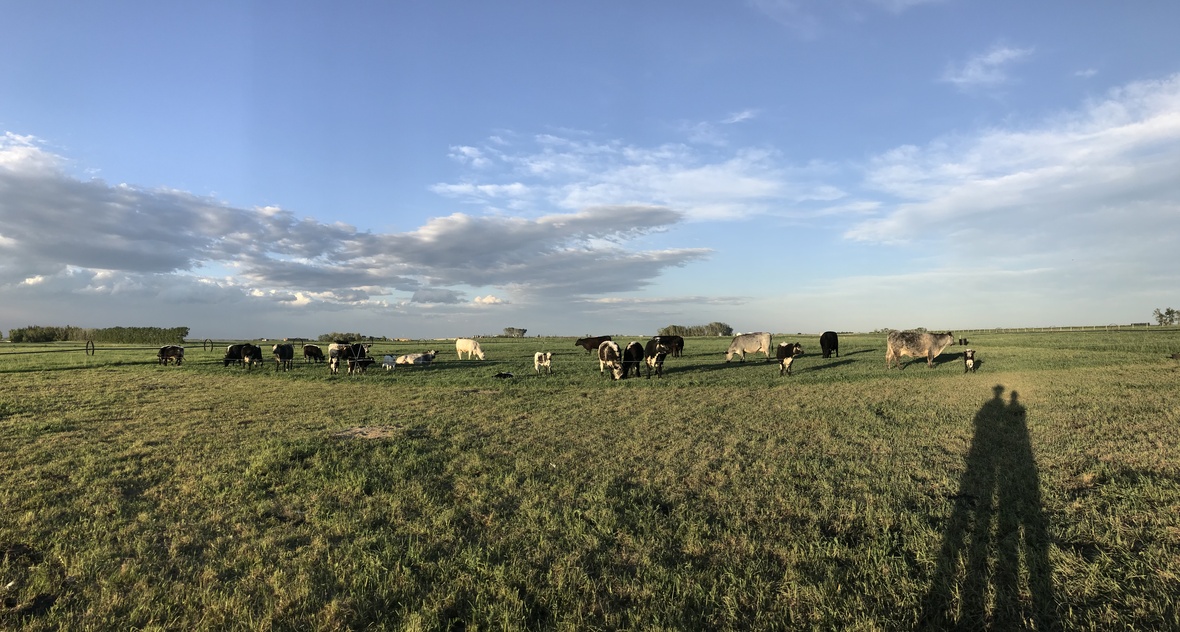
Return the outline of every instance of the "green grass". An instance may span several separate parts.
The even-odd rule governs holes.
[[[297,364],[291,373],[221,366],[220,353],[189,346],[183,367],[158,367],[151,349],[0,356],[0,628],[47,629],[948,629],[1174,629],[1180,627],[1180,445],[1180,364],[1164,356],[1180,350],[1180,331],[978,334],[970,340],[982,363],[977,374],[963,374],[959,347],[949,347],[934,370],[919,361],[900,371],[884,369],[884,335],[841,336],[841,358],[820,359],[815,336],[775,336],[805,345],[790,378],[759,358],[724,364],[725,339],[688,339],[685,358],[668,358],[663,379],[612,381],[599,375],[597,361],[566,339],[483,340],[487,361],[458,361],[451,342],[391,343],[373,347],[378,354],[439,349],[435,367],[330,376],[326,366]],[[553,349],[555,375],[535,375],[532,353]],[[361,427],[381,429],[379,439],[350,438],[339,433]]]

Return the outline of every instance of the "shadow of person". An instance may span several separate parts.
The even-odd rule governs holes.
[[[935,573],[923,604],[920,624],[927,629],[950,629],[1043,630],[1060,628],[1052,586],[1052,570],[1048,558],[1047,520],[1042,509],[1038,475],[1026,423],[1026,412],[1014,390],[1006,404],[1003,398],[1004,386],[994,386],[994,396],[976,413],[973,439],[957,494],[951,497],[955,506],[944,535]]]

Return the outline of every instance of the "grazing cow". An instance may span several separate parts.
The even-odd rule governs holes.
[[[387,371],[389,371],[393,369],[396,363],[396,358],[391,355],[384,355],[382,363],[382,367]]]
[[[607,340],[600,343],[598,350],[598,355],[600,363],[600,374],[605,374],[605,368],[610,367],[612,372],[611,375],[613,380],[618,380],[623,378],[623,366],[621,358],[621,353],[618,344],[612,341]]]
[[[575,346],[581,346],[589,353],[598,349],[602,342],[611,341],[611,336],[602,336],[581,338],[574,342]]]
[[[276,370],[290,371],[292,367],[294,354],[294,348],[292,344],[288,343],[281,343],[273,346],[272,350],[276,363]]]
[[[645,352],[644,345],[637,341],[631,341],[622,352],[623,378],[627,378],[633,369],[635,377],[639,377],[644,362]]]
[[[244,342],[241,349],[241,360],[247,369],[251,369],[256,365],[260,367],[263,365],[262,349],[258,346]]]
[[[424,353],[415,353],[402,355],[396,358],[395,364],[402,365],[407,365],[430,366],[437,355],[437,351],[432,350]]]
[[[780,376],[786,375],[791,376],[791,367],[794,359],[804,353],[800,343],[795,343],[780,343],[776,349],[776,357],[780,365]]]
[[[307,344],[303,346],[303,356],[306,362],[322,363],[324,360],[324,355],[322,350],[319,346],[311,344]]]
[[[547,373],[552,373],[551,362],[553,352],[536,352],[534,356],[534,367],[536,372],[540,374],[542,366],[545,368]]]
[[[168,345],[160,348],[158,352],[158,360],[161,365],[166,365],[174,361],[177,366],[181,365],[184,358],[184,347],[176,345]]]
[[[738,354],[741,362],[745,362],[745,354],[762,352],[766,354],[766,360],[770,361],[771,334],[764,332],[757,332],[753,333],[740,334],[733,339],[726,353],[726,363],[730,362],[734,354]]]
[[[886,367],[890,368],[895,359],[899,369],[903,368],[900,357],[911,356],[915,358],[926,357],[928,366],[933,367],[933,359],[939,355],[948,346],[954,344],[955,340],[953,333],[949,332],[940,334],[912,331],[890,331],[887,341]]]
[[[974,349],[967,349],[964,353],[964,372],[975,372],[976,368],[975,351]]]
[[[820,335],[820,346],[823,358],[830,358],[833,351],[839,358],[839,351],[838,334],[833,331],[827,331]]]
[[[456,340],[456,351],[461,361],[463,358],[463,354],[467,352],[467,359],[470,360],[473,354],[481,360],[486,359],[477,340],[460,338]]]

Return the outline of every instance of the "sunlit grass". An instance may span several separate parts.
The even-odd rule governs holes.
[[[934,370],[919,361],[900,371],[884,369],[884,336],[842,336],[840,358],[821,359],[816,341],[796,335],[806,350],[789,378],[760,358],[724,364],[726,340],[689,339],[685,357],[668,359],[663,379],[612,381],[599,375],[597,362],[567,339],[481,340],[489,360],[457,360],[446,342],[378,344],[377,354],[440,350],[434,367],[330,376],[326,366],[300,364],[290,373],[221,366],[220,353],[190,347],[183,367],[158,367],[152,350],[0,356],[0,553],[0,627],[39,629],[317,629],[400,628],[614,629],[979,628],[1016,622],[1035,627],[1160,629],[1180,626],[1176,603],[1180,514],[1175,429],[1180,421],[1180,365],[1164,356],[1180,349],[1177,332],[975,335],[980,372],[964,375],[958,347],[949,347]],[[995,506],[995,516],[1043,517],[1048,541],[1008,546],[1013,534],[962,526],[984,515],[973,464],[1020,439],[1028,446],[1033,474],[1040,486]],[[999,572],[974,581],[947,551],[960,550],[1001,571],[1011,550],[1045,557],[1049,574],[1022,565],[1014,578]],[[554,376],[534,374],[532,353],[555,350]],[[1009,434],[985,441],[978,424],[1011,424]],[[378,429],[373,439],[347,438],[341,432],[360,427]]]

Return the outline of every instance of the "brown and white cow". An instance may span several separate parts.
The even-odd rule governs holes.
[[[534,356],[534,367],[536,372],[540,374],[542,367],[547,371],[545,372],[552,374],[551,362],[553,353],[551,352],[536,352]]]
[[[623,368],[621,352],[617,343],[608,340],[600,343],[598,350],[598,355],[600,363],[600,374],[604,374],[607,367],[611,368],[611,375],[613,380],[618,380],[623,378]]]
[[[901,362],[902,356],[910,356],[916,358],[926,357],[928,367],[932,367],[934,358],[941,354],[946,347],[955,343],[954,335],[950,332],[940,334],[907,330],[890,332],[887,339],[886,368],[890,368],[895,359],[899,369],[904,368]]]

